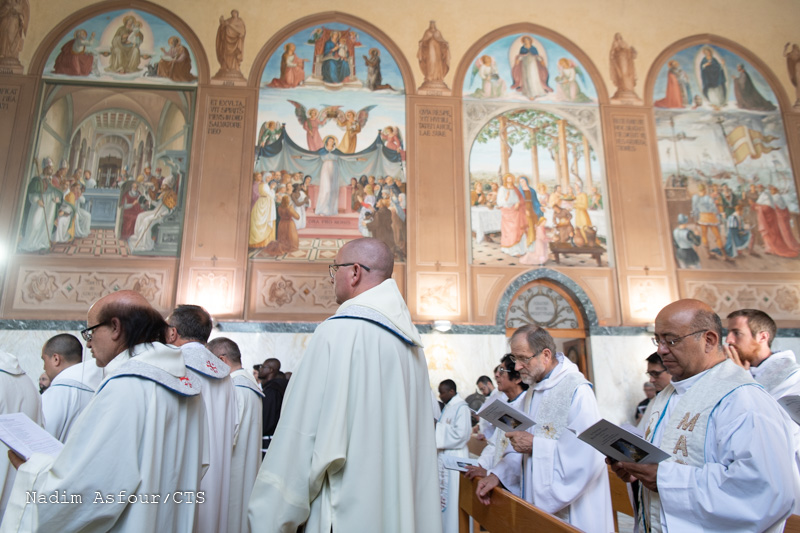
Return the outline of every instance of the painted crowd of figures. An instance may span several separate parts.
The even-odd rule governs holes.
[[[263,249],[267,256],[282,256],[298,250],[300,246],[298,231],[306,229],[309,216],[334,216],[340,212],[339,199],[342,188],[349,197],[349,205],[343,206],[342,213],[358,213],[358,230],[361,235],[376,238],[386,243],[395,253],[399,260],[405,260],[406,224],[406,196],[404,183],[389,176],[379,177],[362,175],[358,178],[352,176],[348,186],[339,187],[325,178],[326,171],[323,165],[323,176],[319,185],[312,184],[312,177],[299,172],[291,173],[287,171],[257,172],[253,173],[249,242],[249,249]],[[328,145],[333,152],[335,139],[328,138]]]
[[[701,182],[686,183],[688,189],[695,191],[691,198],[691,214],[679,213],[673,235],[676,257],[681,268],[700,268],[700,258],[695,248],[701,246],[705,249],[708,258],[734,262],[745,253],[758,258],[764,253],[781,257],[794,258],[800,256],[800,234],[796,234],[800,226],[800,215],[789,210],[787,199],[775,185],[752,184],[734,190],[726,183],[720,184]]]
[[[538,187],[532,187],[528,177],[508,173],[499,181],[483,182],[474,180],[470,200],[473,208],[499,209],[500,213],[500,244],[502,252],[520,259],[522,264],[543,265],[548,261],[550,252],[549,242],[576,248],[594,248],[598,246],[597,229],[592,223],[589,211],[603,210],[603,197],[596,187],[592,187],[590,193],[584,192],[581,183],[570,184],[564,191],[561,185],[555,185],[550,192],[544,183],[539,183]],[[484,239],[491,241],[491,237],[485,234]],[[548,217],[552,225],[547,225]]]

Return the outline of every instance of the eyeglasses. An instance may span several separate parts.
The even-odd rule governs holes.
[[[649,371],[645,372],[645,374],[655,379],[658,379],[660,375],[666,372],[666,370],[662,370],[660,371]]]
[[[371,268],[359,263],[353,263],[335,264],[329,264],[329,273],[331,278],[334,278],[336,273],[340,267],[344,267],[356,265],[364,269],[368,272],[372,269]]]
[[[683,336],[668,340],[664,339],[661,339],[657,336],[652,337],[651,340],[654,345],[658,347],[662,345],[672,347],[679,343],[682,340],[690,336],[705,332],[706,330],[700,330],[687,334]]]
[[[93,330],[100,327],[108,324],[108,321],[104,321],[94,326],[83,329],[80,333],[83,338],[86,342],[90,342],[93,336],[92,331]]]
[[[507,354],[512,362],[516,364],[518,362],[524,365],[527,364],[534,358],[541,354],[542,352],[538,353],[531,356],[519,356],[512,354]]]

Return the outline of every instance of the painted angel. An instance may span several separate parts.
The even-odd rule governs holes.
[[[259,147],[263,147],[277,141],[280,135],[282,128],[280,122],[272,121],[264,121],[260,128],[257,143]]]
[[[396,152],[400,154],[402,160],[404,161],[406,153],[403,147],[401,134],[399,129],[392,126],[387,126],[380,134],[385,148]]]
[[[557,65],[559,73],[555,78],[557,85],[556,89],[557,99],[566,101],[584,103],[592,100],[582,92],[578,83],[578,79],[585,84],[586,82],[583,71],[575,62],[568,58],[563,57],[558,60]]]
[[[339,109],[336,116],[337,125],[345,131],[338,147],[341,152],[347,154],[356,153],[357,135],[365,125],[368,119],[369,113],[376,105],[371,105],[362,109],[357,113],[353,110],[344,111]]]
[[[480,98],[502,97],[506,91],[506,85],[504,80],[500,78],[495,59],[489,55],[483,55],[477,59],[472,69],[471,76],[471,84],[478,75],[482,81],[481,86],[473,92],[473,96]]]
[[[330,107],[323,108],[319,110],[315,109],[308,111],[303,105],[295,101],[288,100],[295,108],[295,114],[300,124],[306,132],[307,136],[307,140],[308,150],[315,152],[323,148],[323,141],[318,130],[328,121],[328,110],[333,109]]]

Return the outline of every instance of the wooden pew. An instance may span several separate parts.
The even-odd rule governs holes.
[[[628,484],[624,482],[615,474],[611,470],[608,465],[608,473],[610,485],[611,500],[612,506],[615,531],[619,531],[617,513],[622,513],[634,517],[634,512],[630,500],[628,492]]]
[[[571,533],[581,531],[502,489],[497,488],[492,491],[490,506],[485,506],[477,499],[476,492],[477,484],[480,478],[469,480],[462,473],[459,484],[459,533],[469,533],[470,516],[475,520],[473,532],[478,533],[481,525],[491,533],[501,533],[531,531],[538,533]]]
[[[797,514],[792,514],[787,520],[785,526],[784,533],[800,533],[800,516],[796,515]]]

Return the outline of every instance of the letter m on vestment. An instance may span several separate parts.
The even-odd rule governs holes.
[[[699,419],[700,413],[695,414],[690,420],[691,412],[686,412],[684,416],[678,425],[676,429],[692,432],[694,428],[696,423]]]

